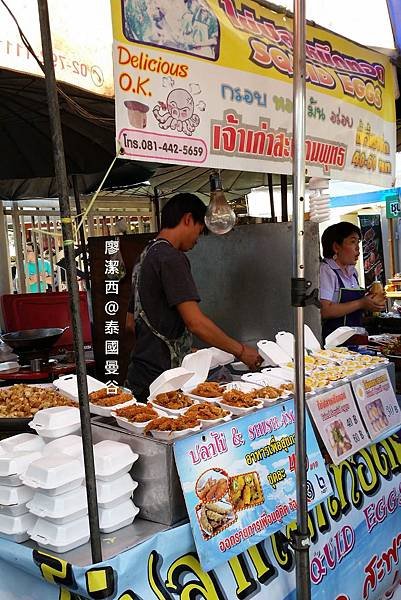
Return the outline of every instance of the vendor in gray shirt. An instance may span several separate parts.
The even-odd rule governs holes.
[[[165,370],[179,366],[184,356],[192,350],[192,333],[207,344],[231,353],[253,370],[260,366],[262,360],[256,350],[228,336],[210,319],[199,308],[200,298],[192,276],[190,263],[185,253],[193,248],[204,228],[205,204],[194,194],[176,194],[163,208],[161,218],[161,230],[157,237],[148,244],[134,269],[133,276],[133,288],[127,316],[127,326],[135,329],[135,340],[127,375],[127,384],[138,400],[146,402],[149,391],[149,385]]]

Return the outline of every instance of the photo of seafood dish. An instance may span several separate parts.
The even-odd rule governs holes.
[[[195,509],[200,528],[203,536],[206,540],[216,535],[234,523],[237,518],[232,506],[228,501],[220,501],[218,502],[208,502],[204,504],[199,504]]]
[[[212,399],[221,397],[224,392],[224,388],[220,386],[220,384],[216,382],[205,382],[197,385],[191,392],[192,395],[198,396],[204,398],[210,398]]]
[[[376,399],[376,400],[366,405],[366,411],[373,430],[374,432],[378,433],[382,431],[389,426],[389,421],[384,411],[384,408],[381,399]]]
[[[235,511],[239,511],[263,503],[264,497],[258,473],[255,471],[235,476],[230,478],[229,489],[229,497]]]
[[[348,435],[345,430],[344,426],[341,420],[335,420],[326,427],[326,432],[327,432],[331,447],[332,447],[338,458],[342,455],[352,449],[352,444],[350,439]]]
[[[119,417],[124,418],[131,422],[138,423],[144,423],[151,420],[160,417],[156,410],[149,406],[143,404],[139,405],[137,404],[115,410],[115,414]]]
[[[207,402],[202,402],[204,403],[195,404],[188,409],[184,414],[186,416],[192,416],[202,421],[213,421],[213,422],[225,419],[231,416],[230,412],[213,403]]]
[[[194,404],[193,400],[183,393],[179,391],[172,391],[170,392],[162,393],[157,395],[151,402],[156,405],[167,409],[174,410],[178,410],[188,408]]]
[[[219,500],[227,494],[229,482],[228,481],[228,476],[224,471],[216,469],[209,469],[200,476],[195,485],[195,491],[197,495],[202,502],[210,502]]]
[[[89,402],[98,406],[108,407],[120,405],[133,400],[134,398],[131,392],[125,392],[122,388],[118,388],[118,392],[114,394],[109,393],[107,388],[103,388],[99,390],[89,394]]]

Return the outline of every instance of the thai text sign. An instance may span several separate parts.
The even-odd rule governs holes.
[[[203,568],[209,570],[237,555],[270,535],[294,519],[297,507],[295,485],[295,431],[294,400],[264,409],[182,440],[178,440],[175,445],[175,459],[182,486],[197,550]],[[324,463],[314,434],[308,420],[307,427],[307,447],[309,463],[308,488],[309,507],[314,507],[332,492]]]
[[[292,132],[293,20],[269,10],[252,0],[160,0],[156,3],[143,0],[111,0],[114,37],[114,65],[117,137],[125,158],[218,168],[285,173],[292,172],[293,137]],[[388,58],[317,27],[308,27],[306,48],[307,114],[306,162],[308,175],[369,182],[391,187],[394,181],[395,133],[394,74]]]

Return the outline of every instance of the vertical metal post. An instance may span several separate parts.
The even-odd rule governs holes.
[[[86,249],[85,230],[84,232],[85,223],[82,223],[82,227],[79,229],[79,233],[80,243],[82,250],[82,260],[84,268],[85,277],[86,283],[86,289],[90,292],[90,282],[88,260]],[[82,215],[82,210],[79,191],[77,178],[75,174],[72,177],[73,190],[77,215]]]
[[[45,79],[52,137],[55,171],[59,195],[60,213],[63,238],[63,244],[66,261],[66,269],[71,311],[74,348],[76,362],[80,412],[89,517],[92,558],[93,563],[101,562],[102,558],[98,512],[91,425],[88,397],[86,370],[78,288],[72,222],[69,201],[69,188],[66,170],[60,115],[56,85],[49,18],[47,0],[38,0],[39,17],[44,61]]]
[[[46,227],[48,234],[48,240],[49,258],[51,270],[52,284],[52,292],[56,292],[55,285],[55,271],[54,266],[53,243],[53,239],[55,239],[51,236],[50,221],[50,217],[46,215]]]
[[[17,280],[17,288],[19,293],[26,293],[26,280],[24,264],[24,257],[21,232],[23,231],[21,226],[18,209],[18,203],[13,201],[12,208],[12,219],[13,225],[14,239],[16,254]]]
[[[305,0],[294,0],[294,37],[293,120],[294,153],[293,166],[293,258],[292,291],[292,303],[294,307],[295,333],[295,375],[296,461],[297,529],[293,536],[296,564],[296,597],[300,600],[311,600],[309,560],[308,510],[307,501],[307,471],[305,405],[304,344],[304,299],[306,291],[304,253],[304,207],[305,185],[305,133],[306,128],[305,109],[305,32],[306,28],[305,7]]]
[[[31,241],[33,245],[34,254],[35,258],[35,265],[37,280],[37,284],[38,292],[41,292],[41,287],[42,277],[39,262],[38,248],[36,232],[34,230],[36,227],[35,219],[32,215],[31,220],[31,228],[32,226],[31,235]]]

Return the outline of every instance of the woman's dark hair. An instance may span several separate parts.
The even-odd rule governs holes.
[[[195,223],[204,223],[204,219],[206,212],[206,207],[199,197],[190,193],[179,193],[172,197],[163,208],[161,214],[161,228],[175,228],[179,223],[184,215],[190,213],[192,216]]]
[[[360,240],[361,238],[361,230],[355,225],[349,222],[342,222],[329,226],[323,233],[321,239],[323,254],[323,258],[332,258],[336,252],[333,249],[333,244],[336,243],[340,245],[343,243],[344,239],[353,234],[357,234]]]

